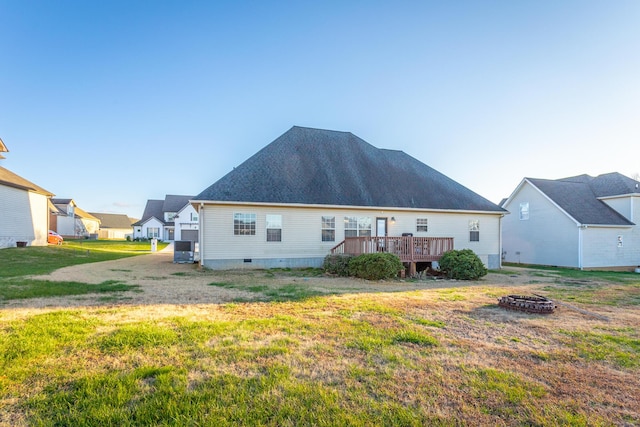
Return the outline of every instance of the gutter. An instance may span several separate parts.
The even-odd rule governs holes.
[[[202,208],[205,204],[212,205],[227,205],[250,206],[264,206],[289,207],[327,209],[343,209],[366,210],[376,211],[385,210],[389,211],[422,212],[432,212],[451,213],[470,214],[468,213],[478,214],[499,215],[503,216],[510,213],[506,210],[497,211],[479,210],[467,210],[445,209],[421,208],[385,207],[368,206],[346,205],[307,204],[295,203],[252,202],[232,201],[193,200],[189,200],[192,205],[199,204]]]

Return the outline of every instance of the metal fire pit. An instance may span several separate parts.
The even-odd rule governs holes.
[[[532,313],[548,314],[552,313],[556,307],[553,301],[541,296],[508,295],[498,298],[498,305],[507,309],[527,312]]]

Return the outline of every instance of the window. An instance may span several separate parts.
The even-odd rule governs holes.
[[[157,227],[148,227],[147,230],[147,237],[150,238],[159,238],[159,228]]]
[[[371,236],[372,225],[372,221],[370,217],[344,217],[345,227],[345,237],[356,237]]]
[[[238,213],[234,213],[234,235],[256,235],[256,214]]]
[[[417,218],[416,223],[417,228],[416,229],[417,232],[427,232],[428,230],[428,219],[426,218]]]
[[[168,222],[174,221],[174,220],[177,215],[177,213],[173,212],[167,212],[169,213],[165,213],[166,217],[166,221],[170,221]]]
[[[469,240],[472,242],[478,242],[479,240],[479,220],[470,220],[469,223],[469,229],[470,235]]]
[[[527,202],[522,202],[524,203],[520,203],[519,210],[519,219],[522,220],[529,220],[529,203]]]
[[[331,242],[335,241],[335,216],[322,216],[322,242]]]
[[[198,214],[196,213],[191,213],[190,216],[190,220],[193,222],[197,222],[198,220]]]
[[[266,222],[267,242],[280,242],[282,239],[282,215],[266,215]]]

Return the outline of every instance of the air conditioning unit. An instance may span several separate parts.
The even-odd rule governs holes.
[[[188,240],[186,241],[174,241],[174,263],[194,263],[194,242]]]

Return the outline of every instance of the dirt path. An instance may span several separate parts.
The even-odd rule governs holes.
[[[287,284],[300,284],[319,292],[340,293],[386,292],[457,287],[504,285],[508,287],[525,285],[530,278],[528,274],[490,274],[478,282],[465,282],[427,279],[419,281],[401,281],[373,282],[349,278],[319,277],[298,277],[284,274],[280,275],[263,270],[244,270],[222,271],[203,270],[196,264],[173,264],[173,252],[170,246],[164,250],[153,254],[130,257],[117,260],[71,266],[57,270],[48,275],[32,276],[33,280],[68,281],[95,284],[111,281],[138,286],[134,291],[111,294],[71,296],[7,301],[2,308],[34,308],[109,305],[146,305],[167,304],[171,305],[216,304],[234,301],[240,298],[255,299],[257,294],[235,289],[208,285],[212,283],[228,283],[254,285],[281,286]]]

